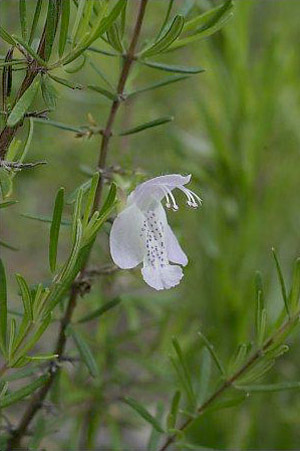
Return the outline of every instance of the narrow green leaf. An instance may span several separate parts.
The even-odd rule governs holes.
[[[16,321],[15,319],[11,319],[10,324],[9,340],[8,347],[8,360],[10,361],[13,350],[14,343],[16,334]]]
[[[290,316],[289,306],[287,292],[283,275],[279,261],[278,256],[277,258],[276,252],[274,248],[272,248],[272,251],[276,266],[277,273],[280,284],[282,296],[287,314]]]
[[[57,354],[39,354],[41,355],[29,356],[28,355],[28,359],[32,361],[50,360],[54,360],[58,358],[60,356]]]
[[[242,385],[244,386],[239,385],[235,385],[235,388],[251,393],[277,392],[280,391],[299,390],[300,388],[300,382],[296,381],[298,382],[290,382],[280,383],[261,385]]]
[[[65,0],[62,2],[61,9],[62,7],[61,14],[61,23],[60,27],[59,44],[59,57],[61,58],[64,52],[67,41],[68,32],[70,19],[70,0]]]
[[[82,358],[90,373],[92,377],[97,377],[99,376],[99,372],[97,364],[95,359],[92,353],[90,348],[79,332],[77,331],[73,328],[69,327],[68,330],[70,333],[74,341]]]
[[[29,287],[27,283],[23,277],[19,274],[16,274],[16,278],[21,294],[24,310],[25,313],[30,320],[33,320],[33,312],[32,307],[33,301]]]
[[[0,408],[4,408],[10,405],[14,404],[28,396],[32,393],[37,389],[42,386],[46,383],[49,377],[48,375],[44,375],[39,378],[33,382],[28,384],[24,387],[12,393],[10,393],[4,396],[0,401]]]
[[[83,52],[83,54],[79,56],[75,62],[71,64],[66,66],[64,69],[66,73],[68,73],[72,74],[77,72],[81,70],[84,66],[86,62],[87,58],[85,54]]]
[[[59,62],[64,65],[68,64],[73,61],[77,58],[88,48],[93,44],[93,42],[106,32],[111,27],[113,22],[115,21],[122,11],[126,4],[126,0],[119,0],[106,17],[99,16],[98,20],[91,32],[87,34],[86,38],[82,41],[67,55]]]
[[[58,13],[57,9],[58,7],[58,3],[54,0],[48,0],[48,7],[46,24],[45,47],[44,53],[45,61],[48,61],[50,57],[55,36],[58,17]]]
[[[166,11],[166,14],[160,30],[158,36],[159,38],[165,29],[167,24],[168,24],[172,8],[174,1],[175,0],[169,0],[168,7]]]
[[[91,215],[93,211],[93,207],[96,193],[99,181],[100,176],[99,172],[96,172],[93,176],[91,180],[91,182],[85,207],[84,212],[82,224],[83,224],[83,228],[87,225],[89,218]]]
[[[228,399],[213,403],[212,406],[209,407],[205,409],[205,413],[210,412],[216,411],[237,406],[244,402],[249,396],[249,395],[250,394],[246,393],[245,394],[236,396]]]
[[[14,205],[19,202],[17,201],[7,201],[3,202],[0,202],[0,209],[2,208],[6,208],[10,206]]]
[[[28,43],[30,46],[32,42],[35,34],[40,16],[42,5],[43,0],[37,0],[36,5],[35,11],[32,23],[30,35]]]
[[[262,281],[261,276],[258,271],[256,274],[256,308],[255,319],[256,337],[256,341],[259,348],[262,344],[264,339],[266,326],[266,315],[267,313],[264,307],[264,298]]]
[[[109,30],[107,32],[107,38],[110,45],[118,52],[122,54],[124,50],[123,42],[122,41],[117,24],[115,23],[113,23]]]
[[[37,368],[33,366],[31,367],[25,367],[21,369],[17,370],[12,373],[5,375],[5,380],[9,382],[10,382],[27,378],[32,375],[36,373],[37,369]]]
[[[21,29],[22,37],[25,40],[27,40],[27,32],[28,34],[27,25],[27,17],[26,4],[26,0],[19,0],[19,13]]]
[[[0,345],[2,353],[4,356],[6,353],[6,346],[7,326],[7,288],[5,270],[5,269],[2,261],[0,257]]]
[[[77,231],[78,220],[81,220],[82,201],[83,197],[83,190],[81,187],[78,191],[75,203],[73,212],[72,229],[72,239],[74,243]]]
[[[41,85],[42,95],[45,103],[48,109],[52,111],[56,108],[57,97],[57,93],[48,75],[47,74],[41,77]]]
[[[237,382],[238,385],[244,385],[249,384],[263,377],[265,373],[266,373],[274,366],[275,360],[276,359],[263,359],[259,361],[258,361],[248,372],[239,378]]]
[[[172,400],[170,411],[167,418],[167,427],[168,429],[172,429],[176,427],[176,422],[178,414],[181,396],[181,393],[178,389],[174,394]]]
[[[124,400],[123,401],[131,407],[147,422],[153,426],[153,427],[157,432],[164,433],[163,429],[155,417],[150,414],[147,409],[144,408],[143,405],[134,399],[130,397],[126,397],[122,399]]]
[[[76,127],[66,124],[48,119],[34,118],[34,122],[55,127],[63,130],[70,131],[76,133],[83,133],[84,129],[80,127]]]
[[[167,117],[162,117],[157,119],[137,126],[120,132],[116,135],[120,136],[124,136],[133,134],[138,133],[147,129],[150,128],[162,125],[169,122],[173,121],[175,119],[171,116],[165,116]]]
[[[192,74],[197,74],[205,71],[206,70],[200,67],[191,67],[172,65],[161,63],[151,61],[147,60],[138,59],[137,61],[141,63],[152,68],[164,71],[171,72],[179,73]]]
[[[151,45],[140,53],[141,56],[146,57],[152,56],[160,53],[170,47],[173,42],[178,38],[182,31],[183,27],[185,21],[183,16],[177,14],[173,20],[169,27],[164,33],[162,37],[158,39],[155,43]]]
[[[7,124],[10,128],[14,126],[21,121],[31,105],[38,91],[40,84],[40,77],[37,77],[30,86],[21,97],[16,104],[12,110],[8,118]]]
[[[89,32],[89,28],[91,24],[91,17],[93,12],[94,6],[94,0],[91,0],[87,2],[83,0],[84,6],[79,23],[75,36],[74,41],[79,41],[86,36]],[[81,6],[80,2],[79,1],[78,10],[78,12]]]
[[[85,5],[85,0],[79,0],[77,6],[77,11],[73,26],[71,34],[71,41],[73,44],[74,46],[76,43],[75,38],[77,34],[78,29],[81,21],[83,17],[83,12]]]
[[[51,324],[52,316],[50,312],[45,318],[36,329],[35,332],[31,335],[29,339],[23,348],[16,354],[16,351],[14,351],[13,361],[11,365],[13,366],[21,359],[26,356],[27,358],[27,354],[37,343],[48,327]]]
[[[94,91],[101,94],[110,100],[114,100],[113,101],[117,99],[117,94],[114,93],[105,89],[100,86],[92,85],[91,85],[86,86],[93,91]]]
[[[81,90],[82,88],[83,90],[83,85],[76,83],[74,84],[73,82],[63,78],[55,76],[54,75],[49,73],[49,77],[51,78],[58,83],[68,87],[74,90],[77,89]]]
[[[8,243],[3,241],[4,240],[0,240],[0,246],[4,247],[13,251],[17,251],[20,250],[16,247]]]
[[[99,21],[95,28],[96,28],[93,32],[91,37],[87,37],[88,45],[90,45],[99,37],[103,34],[107,32],[126,6],[126,1],[124,0],[119,0],[112,9],[110,13],[105,17]]]
[[[300,290],[300,258],[298,258],[295,263],[294,266],[293,276],[292,285],[291,291],[289,297],[289,302],[290,310],[291,312],[295,312],[297,310],[299,302]]]
[[[108,51],[103,49],[99,49],[94,47],[88,47],[88,50],[92,52],[101,54],[106,56],[115,57],[120,57],[120,55],[121,54],[110,51]]]
[[[8,173],[4,168],[0,168],[0,189],[2,198],[4,199],[10,196],[12,192],[13,187],[12,180]]]
[[[46,62],[40,57],[30,45],[28,45],[26,41],[25,41],[20,37],[13,34],[12,36],[15,42],[14,41],[14,46],[16,43],[21,45],[32,57],[35,60],[42,66],[46,66]]]
[[[14,138],[11,143],[9,147],[8,151],[6,155],[6,159],[9,161],[16,161],[22,141],[19,139]]]
[[[102,207],[100,211],[100,217],[105,216],[110,209],[111,209],[116,199],[117,192],[117,188],[115,183],[113,182],[110,187],[109,193],[108,194]]]
[[[21,216],[26,218],[46,223],[52,223],[52,220],[53,218],[49,216],[36,215],[30,214],[22,214]],[[62,219],[61,221],[61,225],[65,226],[69,226],[73,223],[71,221],[66,219]]]
[[[114,90],[114,86],[113,85],[110,81],[108,77],[104,74],[104,72],[97,67],[93,62],[90,62],[90,65],[101,78],[107,85],[111,90]]]
[[[202,352],[202,358],[200,372],[200,379],[199,383],[197,400],[199,405],[201,405],[208,396],[207,397],[208,392],[210,379],[211,375],[211,355],[209,350],[205,347]]]
[[[249,345],[245,344],[247,343],[243,343],[238,346],[237,352],[233,355],[229,364],[229,374],[232,374],[240,368],[243,364],[244,363],[249,350]]]
[[[108,311],[117,306],[121,302],[121,298],[116,298],[104,304],[104,305],[90,313],[85,316],[78,321],[78,323],[84,323],[92,320],[96,318],[98,318]]]
[[[202,334],[199,330],[198,334],[204,343],[211,355],[216,365],[223,376],[226,374],[225,371],[225,370],[221,361],[217,355],[215,351],[213,346],[205,336],[206,335]]]
[[[223,4],[207,11],[185,22],[184,27],[184,32],[189,32],[194,33],[201,30],[209,28],[220,18],[220,14],[224,11],[224,6],[228,7],[233,6],[231,0],[229,0]]]
[[[269,359],[276,359],[280,357],[289,351],[289,346],[285,344],[276,343],[272,348],[267,351],[266,352],[266,357]]]
[[[188,45],[200,39],[204,39],[220,30],[225,24],[233,15],[232,8],[233,10],[233,4],[232,0],[228,0],[219,8],[215,15],[211,15],[207,21],[207,23],[195,30],[192,35],[183,38],[178,40],[171,45],[168,49],[173,50]],[[182,30],[183,32],[187,30],[187,28]],[[193,19],[196,21],[197,18]]]
[[[49,252],[49,260],[50,268],[51,272],[54,272],[56,268],[57,253],[58,245],[59,234],[61,223],[62,215],[64,204],[64,188],[60,188],[56,196],[51,225],[50,231]]]
[[[181,369],[181,376],[183,380],[191,405],[195,406],[196,398],[195,396],[190,372],[187,366],[185,361],[184,356],[179,343],[175,336],[172,340],[172,342],[173,346],[177,355],[179,366],[178,370]],[[176,369],[177,369],[177,367],[175,359],[173,359],[172,362]],[[180,373],[179,371],[179,375],[180,377]]]
[[[0,37],[5,41],[11,45],[15,45],[15,42],[13,38],[9,33],[5,31],[1,25],[0,27]]]
[[[160,439],[160,432],[158,432],[153,426],[152,429],[147,445],[147,451],[157,451],[159,445]],[[164,413],[164,406],[163,402],[159,401],[157,404],[156,408],[155,417],[156,421],[160,424],[162,421]]]
[[[189,78],[188,75],[174,75],[176,76],[171,76],[162,80],[145,87],[139,88],[134,91],[130,92],[127,94],[127,98],[134,96],[141,93],[145,92],[162,87],[176,82],[179,81]]]
[[[23,150],[21,150],[18,160],[19,163],[23,163],[29,151],[32,139],[33,138],[34,122],[32,118],[29,118],[29,125],[28,132]]]

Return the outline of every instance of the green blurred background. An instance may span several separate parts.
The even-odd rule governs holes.
[[[293,259],[300,254],[299,164],[300,150],[300,51],[300,3],[294,0],[237,0],[234,16],[221,32],[184,50],[169,53],[164,61],[185,65],[203,66],[206,71],[187,80],[136,97],[123,108],[115,127],[125,128],[169,114],[174,115],[174,122],[124,139],[113,138],[108,162],[126,169],[144,171],[148,177],[176,172],[193,174],[192,189],[203,197],[203,209],[189,210],[181,201],[179,213],[169,212],[169,218],[190,260],[180,287],[164,293],[153,292],[144,285],[139,270],[117,274],[97,282],[91,294],[82,299],[78,309],[79,315],[121,293],[123,302],[102,321],[82,330],[97,357],[102,376],[100,382],[87,381],[87,371],[67,366],[51,397],[63,408],[47,416],[52,433],[45,442],[46,449],[106,446],[112,449],[130,449],[143,446],[148,430],[129,409],[118,402],[119,394],[129,394],[143,401],[151,410],[160,399],[164,403],[170,399],[178,382],[168,359],[172,336],[177,336],[184,350],[196,384],[200,377],[200,361],[203,349],[196,332],[200,329],[207,334],[226,362],[242,340],[251,340],[254,321],[254,277],[257,270],[262,272],[270,319],[275,318],[282,306],[271,249],[273,245],[280,256],[285,275],[289,281]],[[70,192],[86,179],[81,166],[96,167],[99,139],[79,139],[69,132],[37,123],[28,161],[46,159],[48,166],[22,173],[16,179],[14,197],[20,201],[18,206],[1,213],[1,238],[19,248],[16,252],[0,248],[9,273],[20,272],[32,283],[50,278],[47,265],[48,231],[47,225],[21,217],[22,213],[51,214],[55,192],[62,185]],[[300,397],[288,392],[253,396],[240,407],[204,415],[189,431],[191,441],[199,447],[223,448],[298,449],[300,440],[299,423]],[[69,124],[85,125],[89,112],[100,126],[105,123],[109,106],[108,100],[86,90],[74,91],[61,87],[57,111],[50,118]],[[91,53],[83,71],[69,77],[83,84],[98,84],[100,79],[90,65],[91,60],[115,84],[118,74],[118,61]],[[289,354],[281,359],[265,380],[276,382],[299,379],[300,366],[296,332]],[[146,35],[159,27],[165,0],[151,0],[144,30]],[[139,87],[163,77],[163,72],[137,66],[130,81],[130,86]],[[17,2],[1,1],[1,22],[6,23],[10,31],[17,29]],[[108,263],[107,236],[103,233],[93,253],[93,265]],[[51,351],[56,329],[55,323],[45,342],[43,350]],[[68,233],[64,228],[60,252],[62,256],[69,246]],[[11,302],[18,306],[15,282],[10,276]],[[125,188],[130,186],[130,177],[121,176],[117,181]],[[198,1],[200,7],[219,2]],[[181,7],[183,2],[175,0],[175,9]]]

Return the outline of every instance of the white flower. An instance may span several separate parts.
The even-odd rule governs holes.
[[[196,208],[201,204],[201,199],[194,193],[183,186],[190,182],[191,176],[183,176],[176,174],[155,177],[139,185],[128,197],[126,208],[118,215],[113,224],[110,235],[110,249],[112,258],[116,265],[123,269],[133,268],[143,262],[142,274],[146,283],[157,290],[166,289],[176,286],[184,276],[180,265],[185,266],[188,261],[175,236],[168,224],[166,214],[161,202],[165,198],[167,207],[175,211],[179,208],[172,192],[176,188],[180,189],[186,195],[188,206]],[[174,265],[169,263],[177,263]]]

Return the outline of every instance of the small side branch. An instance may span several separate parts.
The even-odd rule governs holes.
[[[45,161],[40,161],[29,163],[22,163],[10,161],[2,160],[0,160],[0,167],[1,167],[9,171],[13,170],[18,171],[25,169],[30,169],[43,165],[47,164],[47,162]]]

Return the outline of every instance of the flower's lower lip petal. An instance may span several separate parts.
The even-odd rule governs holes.
[[[188,258],[182,249],[175,235],[172,230],[167,221],[167,217],[165,211],[161,205],[157,209],[157,213],[164,226],[165,232],[166,248],[169,261],[182,265],[182,266],[186,266],[188,262]]]
[[[179,243],[170,226],[168,224],[166,227],[166,239],[167,251],[168,259],[172,262],[177,263],[183,266],[186,266],[188,262],[188,259],[186,255],[182,249]]]
[[[139,236],[144,217],[138,208],[133,204],[121,212],[114,221],[110,234],[110,250],[113,261],[118,266],[123,269],[128,269],[133,268],[143,261],[144,254],[144,250],[141,244]]]
[[[167,265],[163,268],[157,267],[153,267],[149,265],[142,268],[142,274],[145,282],[154,289],[159,290],[168,289],[174,287],[179,284],[183,276],[183,272],[181,267],[177,265]]]

